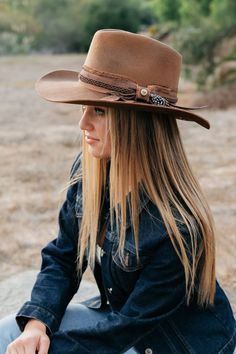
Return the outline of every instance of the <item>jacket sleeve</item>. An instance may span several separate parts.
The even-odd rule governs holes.
[[[57,238],[48,244],[42,251],[42,264],[41,269],[31,293],[31,300],[25,303],[19,311],[16,317],[17,323],[22,331],[29,318],[34,318],[39,320],[46,324],[49,333],[55,332],[59,327],[62,317],[67,306],[71,299],[78,289],[81,279],[78,277],[76,268],[77,246],[79,229],[75,211],[75,203],[76,197],[79,192],[78,182],[68,188],[66,199],[59,212],[59,230]],[[78,166],[78,157],[72,168],[71,177]]]
[[[124,305],[119,312],[112,312],[94,328],[85,328],[66,332],[58,331],[52,338],[51,345],[49,353],[85,354],[89,353],[98,354],[112,354],[123,353],[134,345],[140,339],[155,328],[162,320],[167,318],[180,308],[185,302],[185,280],[183,267],[175,251],[169,238],[166,236],[158,245],[149,260],[147,265],[143,269],[132,292]]]

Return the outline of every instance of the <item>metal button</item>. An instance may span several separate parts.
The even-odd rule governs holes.
[[[110,294],[111,294],[113,289],[111,288],[109,288],[107,289]]]
[[[146,96],[148,94],[148,90],[144,88],[142,88],[140,92],[142,96]]]
[[[145,350],[145,354],[152,354],[153,352],[151,348],[146,348]]]
[[[100,255],[102,258],[104,256],[106,252],[102,249],[101,248]]]

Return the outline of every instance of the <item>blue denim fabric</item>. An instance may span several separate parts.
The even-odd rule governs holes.
[[[65,313],[62,319],[59,330],[63,331],[67,331],[71,329],[76,329],[80,330],[81,328],[90,326],[91,327],[96,326],[99,322],[105,318],[110,311],[109,306],[105,307],[102,309],[90,309],[86,306],[82,304],[70,304],[67,308]],[[22,333],[16,323],[14,315],[11,315],[1,320],[0,321],[0,354],[6,354],[7,346],[18,337]],[[124,354],[135,354],[136,352],[132,348]]]
[[[65,331],[58,330],[63,315],[69,302],[78,289],[81,280],[76,273],[76,256],[79,227],[82,215],[81,191],[82,185],[78,183],[68,189],[67,198],[60,211],[59,218],[59,236],[42,250],[42,268],[32,292],[31,300],[24,304],[17,315],[17,322],[22,330],[29,317],[37,318],[46,324],[51,335],[51,341],[50,354],[85,354],[89,353],[98,354],[112,354],[123,353],[133,346],[138,353],[156,353],[160,354],[179,353],[200,354],[204,353],[213,354],[232,354],[236,344],[236,331],[235,320],[228,299],[217,282],[214,305],[207,308],[200,308],[197,304],[196,293],[188,307],[186,303],[184,269],[174,249],[161,218],[157,207],[142,193],[139,226],[139,248],[140,262],[137,263],[130,219],[128,214],[127,223],[125,249],[126,266],[121,262],[117,254],[118,239],[115,226],[110,224],[107,216],[108,226],[102,251],[101,265],[96,264],[95,275],[101,294],[101,307],[108,302],[111,310],[110,314],[95,326]],[[183,223],[179,222],[178,226],[183,236],[188,241],[189,234],[187,229]],[[73,171],[78,167],[79,159],[74,165]],[[84,260],[84,269],[88,266]]]

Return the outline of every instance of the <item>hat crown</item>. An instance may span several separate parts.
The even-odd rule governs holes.
[[[142,86],[157,84],[177,91],[180,74],[182,57],[179,53],[167,45],[144,35],[136,34],[120,30],[100,30],[95,33],[93,38],[86,58],[85,65],[96,70],[107,72],[127,77]]]

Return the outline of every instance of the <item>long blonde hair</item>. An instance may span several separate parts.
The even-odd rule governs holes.
[[[196,278],[199,282],[197,298],[199,305],[213,304],[215,289],[215,262],[214,223],[209,207],[201,189],[190,168],[181,140],[176,119],[166,114],[144,112],[132,110],[121,110],[110,107],[107,111],[109,129],[111,140],[111,151],[109,181],[111,226],[113,222],[115,213],[119,242],[119,254],[122,259],[126,234],[127,196],[129,192],[129,205],[137,255],[138,256],[139,224],[139,207],[140,175],[141,177],[141,185],[150,199],[158,208],[173,246],[184,267],[186,288],[186,295],[188,304],[196,287]],[[89,263],[94,267],[99,224],[107,175],[107,160],[95,158],[89,154],[86,143],[83,143],[83,149],[80,178],[82,177],[83,215],[80,227],[78,250],[78,267],[81,269],[85,253],[88,252]],[[181,234],[177,225],[177,218],[173,215],[176,210],[189,230],[190,242],[187,242]]]

